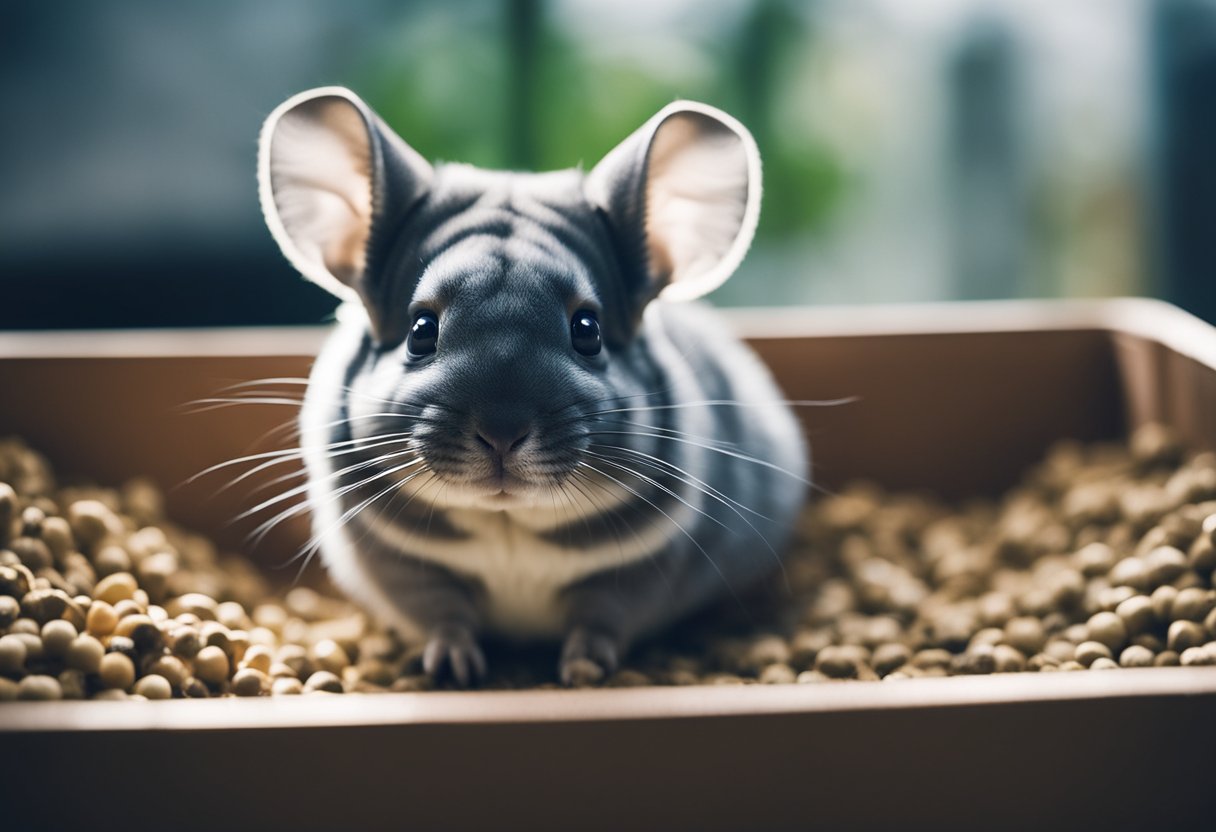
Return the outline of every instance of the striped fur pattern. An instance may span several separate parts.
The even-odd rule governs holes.
[[[737,593],[776,568],[791,519],[804,498],[806,455],[800,429],[765,368],[707,306],[662,297],[665,288],[716,285],[750,239],[758,197],[758,162],[744,130],[726,116],[691,103],[656,117],[593,170],[521,175],[420,162],[352,93],[330,89],[292,100],[268,122],[262,145],[262,197],[273,232],[302,272],[325,271],[349,298],[311,376],[300,421],[315,531],[323,560],[336,583],[407,638],[426,642],[426,669],[469,684],[486,670],[478,640],[484,634],[562,640],[562,678],[588,659],[609,672],[631,643],[724,594]],[[349,264],[341,263],[341,246],[291,238],[314,233],[306,188],[330,186],[295,177],[307,146],[290,146],[288,169],[276,169],[275,131],[285,119],[292,137],[325,130],[327,108],[338,108],[345,137],[354,112],[368,128],[353,157],[366,163],[324,166],[341,173],[333,191],[358,194],[362,175],[372,213],[366,228],[326,230],[327,240],[368,239]],[[571,315],[591,309],[602,327],[603,349],[590,357],[571,348]],[[406,334],[421,309],[438,317],[438,340],[432,355],[412,355]],[[481,439],[503,430],[516,439],[508,452]],[[274,223],[286,208],[275,200],[301,200],[285,212],[305,220]],[[327,202],[326,216],[360,216]],[[697,190],[714,167],[713,194]],[[680,159],[682,140],[696,154]],[[305,124],[291,121],[305,107]]]

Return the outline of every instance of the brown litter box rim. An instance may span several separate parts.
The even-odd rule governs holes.
[[[496,691],[318,695],[261,699],[227,699],[136,703],[93,701],[0,703],[0,732],[191,730],[241,730],[415,724],[521,724],[721,718],[824,712],[852,712],[954,708],[996,708],[1007,704],[1109,699],[1216,697],[1216,668],[1147,668],[1133,669],[917,679],[880,682],[848,682],[782,685],[659,687],[624,689]]]

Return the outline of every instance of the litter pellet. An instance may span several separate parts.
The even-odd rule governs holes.
[[[953,508],[926,496],[888,493],[866,482],[814,499],[799,520],[781,578],[753,599],[733,600],[628,655],[622,668],[606,676],[596,664],[566,669],[571,683],[606,686],[800,684],[1004,673],[1211,665],[1216,661],[1216,455],[1186,453],[1166,428],[1146,425],[1124,447],[1063,442],[1002,496]],[[419,692],[447,686],[422,674],[419,648],[377,628],[352,604],[303,585],[277,595],[251,565],[168,521],[157,487],[142,479],[116,489],[77,487],[56,489],[47,463],[19,441],[0,441],[0,699],[92,698],[126,700],[392,691]],[[489,688],[551,687],[557,675],[551,662],[490,651]],[[4,483],[6,470],[46,472]]]

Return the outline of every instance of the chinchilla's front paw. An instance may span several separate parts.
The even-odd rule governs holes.
[[[468,687],[482,681],[486,675],[486,660],[472,633],[465,627],[449,625],[437,629],[431,633],[423,654],[423,669],[436,683],[450,677],[459,687]]]
[[[617,639],[600,631],[577,627],[569,632],[564,642],[559,669],[562,684],[572,687],[585,687],[598,684],[617,669],[620,651]]]

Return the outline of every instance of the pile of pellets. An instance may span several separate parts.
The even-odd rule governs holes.
[[[609,686],[816,683],[976,674],[1216,665],[1216,454],[1187,454],[1167,431],[1153,424],[1137,431],[1128,446],[1060,443],[999,501],[975,501],[954,508],[922,495],[890,494],[863,483],[814,501],[805,513],[781,575],[745,600],[734,599],[634,650],[625,666],[601,682]],[[160,491],[143,480],[116,489],[57,486],[45,459],[15,439],[0,441],[0,699],[154,699],[428,690],[436,686],[421,670],[421,651],[376,628],[355,606],[303,586],[276,595],[249,560],[219,554],[211,542],[166,520]],[[554,687],[554,650],[490,645],[491,688]]]

